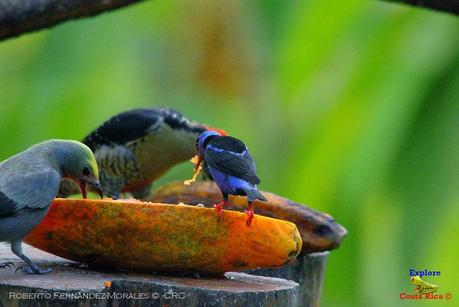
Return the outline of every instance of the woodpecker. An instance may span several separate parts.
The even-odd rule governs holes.
[[[193,122],[177,111],[169,108],[142,108],[127,111],[113,116],[84,138],[82,142],[93,150],[100,170],[100,180],[104,194],[115,199],[120,198],[122,193],[130,193],[135,199],[146,199],[150,195],[152,183],[164,174],[174,166],[191,158],[197,153],[195,145],[195,141],[199,134],[211,128],[203,124]],[[68,182],[64,182],[61,187],[60,196],[65,197],[75,193],[75,186]]]

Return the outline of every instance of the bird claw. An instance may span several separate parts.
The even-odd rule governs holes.
[[[40,275],[47,274],[54,271],[54,269],[53,268],[41,269],[37,267],[33,267],[27,266],[29,267],[25,267],[19,266],[15,271],[16,274],[18,272],[16,271],[22,270],[24,273],[29,274],[36,274]]]
[[[223,208],[224,202],[220,202],[220,203],[214,205],[213,207],[214,207],[219,218],[220,218],[222,214],[222,210]]]
[[[15,266],[13,262],[4,262],[6,263],[1,263],[0,265],[0,269],[5,268],[11,269],[16,267]]]
[[[249,227],[250,227],[251,223],[253,219],[254,215],[253,209],[251,210],[247,210],[243,211],[248,215],[247,221],[246,219],[246,226]]]

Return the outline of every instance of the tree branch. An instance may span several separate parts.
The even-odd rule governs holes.
[[[38,30],[55,25],[64,21],[76,18],[91,16],[107,11],[115,9],[134,3],[142,1],[143,0],[0,0],[0,40],[2,40],[20,35],[24,33]]]
[[[436,10],[447,12],[454,14],[459,15],[459,0],[384,0],[390,2],[395,2],[404,3],[417,6],[420,6]]]

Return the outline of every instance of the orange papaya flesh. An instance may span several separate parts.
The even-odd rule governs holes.
[[[176,205],[143,202],[132,200],[115,201],[107,199],[102,200],[82,199],[55,199],[45,219],[25,238],[25,242],[37,248],[64,258],[96,266],[142,271],[186,273],[196,272],[211,275],[218,275],[228,271],[241,271],[261,267],[278,267],[292,260],[299,254],[302,244],[300,235],[295,225],[288,222],[256,215],[250,228],[245,225],[247,215],[239,212],[223,211],[223,215],[218,222],[214,209],[185,205]]]
[[[262,193],[268,200],[267,202],[257,201],[254,202],[255,214],[293,222],[296,225],[301,235],[303,243],[302,248],[302,254],[331,250],[337,248],[347,233],[346,229],[335,221],[330,215],[312,209],[304,205],[276,195],[272,193],[262,191]],[[183,182],[175,182],[167,184],[157,189],[152,195],[149,200],[154,202],[197,204],[202,204],[206,207],[211,207],[222,200],[222,196],[220,191],[215,183],[210,181],[193,182],[191,185],[184,185]],[[224,208],[228,210],[241,211],[247,209],[247,201],[246,197],[236,196],[230,196],[229,203]]]

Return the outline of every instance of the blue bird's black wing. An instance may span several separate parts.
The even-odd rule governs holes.
[[[224,136],[215,138],[209,142],[205,152],[205,159],[209,166],[229,175],[243,179],[252,184],[259,184],[260,180],[256,174],[256,167],[254,161],[243,142],[233,137]]]

